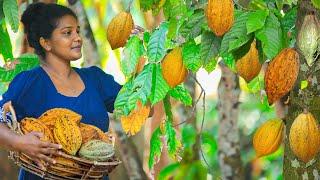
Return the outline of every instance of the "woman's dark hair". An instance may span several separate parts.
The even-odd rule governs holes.
[[[45,52],[41,45],[39,41],[42,36],[45,40],[51,38],[53,30],[57,27],[59,19],[66,15],[71,15],[77,19],[76,14],[70,9],[64,6],[56,4],[34,3],[29,5],[22,15],[21,20],[24,26],[24,30],[27,35],[27,38],[30,46],[34,48],[36,53],[40,56],[44,58],[45,56]]]

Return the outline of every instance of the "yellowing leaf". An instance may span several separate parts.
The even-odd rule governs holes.
[[[141,102],[139,100],[137,103],[137,108],[131,112],[128,116],[122,116],[121,119],[121,123],[124,131],[129,135],[134,135],[140,131],[146,120],[149,115],[150,111],[150,107],[146,106],[143,106]]]

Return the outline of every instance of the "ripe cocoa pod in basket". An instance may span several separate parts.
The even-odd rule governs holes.
[[[291,128],[290,129],[289,138],[290,146],[294,154],[301,160],[306,163],[315,157],[320,150],[320,136],[319,125],[317,121],[314,117],[310,112],[306,112],[308,113],[302,113],[298,115],[292,124]]]
[[[81,146],[82,142],[82,138],[79,126],[73,121],[68,119],[67,116],[62,116],[64,117],[59,118],[56,120],[53,132],[54,132],[54,136],[55,140],[57,143],[62,145],[62,149],[67,153],[71,155],[75,155]]]
[[[255,150],[258,157],[265,156],[263,155],[268,155],[276,151],[279,147],[282,142],[283,138],[284,130],[284,124],[281,119],[271,119],[266,122],[259,127],[255,133],[253,139],[253,146]]]
[[[221,36],[228,32],[232,26],[234,22],[234,8],[233,1],[231,0],[208,0],[208,4],[206,12],[206,15],[208,23],[209,28],[218,36]]]
[[[164,57],[164,58],[161,65],[162,67],[162,73],[163,77],[170,87],[173,88],[184,81],[187,76],[188,71],[187,70],[183,63],[182,54],[182,50],[180,47],[176,47]]]
[[[51,143],[55,142],[54,139],[54,137],[51,130],[44,124],[40,122],[37,119],[33,118],[28,118],[28,117],[21,120],[20,126],[23,133],[26,134],[32,132],[32,131],[39,132],[43,133],[43,137],[41,139],[42,141],[53,142]]]
[[[267,95],[269,104],[272,104],[279,99],[288,93],[293,87],[297,79],[299,71],[299,56],[297,52],[292,48],[286,48],[281,51],[269,64],[266,71],[265,76],[265,88]]]
[[[131,33],[131,31],[134,27],[134,23],[131,14],[127,12],[121,12],[113,18],[107,28],[107,38],[109,42],[112,49],[116,49],[125,45]]]
[[[82,144],[86,143],[87,142],[94,139],[101,140],[108,143],[112,143],[108,136],[100,129],[98,127],[91,125],[83,123],[80,123],[80,129],[82,137]]]
[[[71,110],[64,108],[52,108],[54,109],[50,109],[43,113],[38,119],[39,121],[47,126],[48,126],[52,131],[54,126],[57,118],[62,118],[60,117],[65,116],[70,120],[76,122],[76,124],[79,124],[82,117],[82,116],[75,112]]]

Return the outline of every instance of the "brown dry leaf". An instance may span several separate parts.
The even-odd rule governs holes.
[[[131,112],[128,116],[124,117],[126,116],[121,117],[121,123],[124,130],[128,135],[134,135],[140,131],[146,120],[149,115],[150,111],[150,107],[146,106],[143,106],[141,102],[137,102],[137,108]]]
[[[271,62],[268,66],[266,71],[265,78],[265,88],[267,95],[269,104],[272,104],[279,99],[288,93],[293,87],[295,83],[298,76],[299,70],[299,54],[292,48],[286,48],[281,51]]]

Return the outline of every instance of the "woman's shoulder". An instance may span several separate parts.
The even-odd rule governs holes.
[[[23,81],[30,82],[30,80],[35,79],[37,79],[41,74],[41,67],[39,66],[35,66],[37,67],[34,67],[28,70],[25,70],[17,74],[11,82],[12,83],[14,83],[18,81]]]

